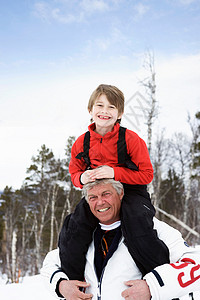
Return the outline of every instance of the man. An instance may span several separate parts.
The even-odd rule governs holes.
[[[120,221],[120,213],[121,201],[123,197],[123,187],[121,183],[111,179],[95,181],[84,186],[84,193],[90,208],[95,217],[99,219],[99,225],[94,233],[94,237],[86,255],[85,282],[74,280],[68,280],[67,275],[61,271],[58,249],[50,252],[45,259],[41,273],[55,295],[59,298],[64,298],[68,300],[87,299],[110,300],[130,299],[131,300],[147,300],[196,299],[200,299],[200,251],[189,247],[185,244],[179,232],[166,224],[154,218],[154,226],[157,231],[159,237],[168,246],[170,254],[170,264],[159,266],[143,277],[129,253],[126,246],[121,232]]]

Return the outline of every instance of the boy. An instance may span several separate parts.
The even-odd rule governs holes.
[[[124,95],[119,89],[113,86],[102,84],[93,92],[89,100],[88,106],[88,110],[92,118],[93,122],[89,127],[89,132],[80,136],[72,146],[71,159],[69,166],[69,170],[73,184],[77,187],[82,188],[84,184],[103,178],[112,178],[123,183],[125,193],[122,201],[121,218],[121,228],[129,251],[143,275],[149,272],[157,266],[165,263],[169,263],[169,251],[165,244],[157,238],[157,233],[153,228],[153,217],[156,211],[152,205],[146,186],[153,180],[153,170],[148,151],[145,142],[133,131],[120,127],[120,123],[124,110]],[[92,239],[92,235],[98,223],[97,219],[93,216],[84,197],[77,206],[74,213],[66,218],[61,231],[59,239],[59,246],[61,262],[61,267],[70,279],[84,280],[85,256]],[[98,211],[105,213],[109,208],[103,207]]]

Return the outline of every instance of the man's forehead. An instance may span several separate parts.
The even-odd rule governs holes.
[[[88,195],[91,194],[100,193],[108,191],[113,191],[114,189],[111,184],[99,184],[95,186],[88,190]]]

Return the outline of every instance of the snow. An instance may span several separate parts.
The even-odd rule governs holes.
[[[43,300],[47,299],[49,300],[53,300],[57,299],[53,297],[50,293],[45,286],[43,281],[40,275],[37,275],[29,277],[25,277],[21,283],[5,284],[5,281],[3,285],[3,280],[0,281],[0,298],[3,300]]]
[[[4,278],[0,278],[0,292],[1,300],[49,300],[53,300],[58,299],[52,296],[45,286],[43,281],[40,275],[34,275],[36,276],[26,277],[24,278],[22,283],[5,284],[5,280],[2,279]],[[196,292],[195,295],[195,299],[200,299],[200,292]],[[188,300],[188,296],[186,296],[181,298],[181,300],[187,299]]]

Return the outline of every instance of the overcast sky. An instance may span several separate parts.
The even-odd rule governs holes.
[[[170,136],[175,132],[184,132],[190,134],[187,125],[187,113],[194,115],[199,108],[200,96],[200,0],[146,0],[141,1],[127,0],[48,0],[44,1],[24,0],[0,0],[0,158],[0,191],[7,185],[19,189],[26,175],[26,170],[31,163],[31,158],[43,144],[52,149],[56,157],[63,157],[67,138],[71,135],[77,136],[86,130],[89,123],[90,117],[86,109],[89,96],[100,83],[114,84],[123,91],[127,101],[141,88],[138,81],[146,76],[143,66],[144,54],[149,50],[154,52],[157,85],[156,94],[160,109],[158,122],[161,128],[166,127],[166,135]],[[124,117],[124,124],[131,129],[136,131],[145,139],[142,117],[134,129],[133,122],[128,122]]]

